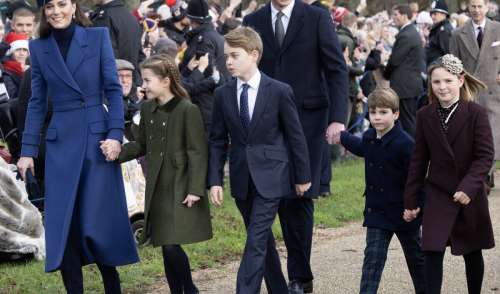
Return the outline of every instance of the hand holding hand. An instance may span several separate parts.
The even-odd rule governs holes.
[[[201,197],[197,196],[191,194],[188,194],[185,199],[182,203],[183,204],[187,206],[189,208],[191,208],[196,202],[200,200],[200,198]]]
[[[420,211],[420,207],[416,207],[418,208],[412,210],[406,209],[405,208],[403,218],[406,222],[410,222],[417,218],[418,215]]]
[[[210,198],[211,202],[217,206],[221,206],[223,203],[223,187],[221,186],[212,186],[210,189]]]
[[[296,184],[295,187],[297,196],[302,197],[303,197],[305,192],[309,190],[311,186],[311,182],[307,182],[309,183],[301,184]]]
[[[119,141],[112,139],[107,139],[103,141],[100,141],[101,145],[100,147],[102,151],[105,156],[107,161],[113,161],[117,159],[121,151],[121,144]]]
[[[458,202],[463,205],[467,205],[469,204],[471,200],[469,196],[468,198],[468,195],[461,191],[459,191],[455,193],[453,197],[454,198],[454,202]]]
[[[331,145],[335,143],[340,141],[340,133],[345,130],[345,128],[344,124],[336,122],[332,122],[328,127],[326,133],[326,138],[327,142]]]
[[[25,180],[26,182],[26,172],[29,168],[34,176],[35,175],[34,166],[34,162],[33,158],[29,157],[21,157],[18,162],[17,165],[19,171],[24,182]]]

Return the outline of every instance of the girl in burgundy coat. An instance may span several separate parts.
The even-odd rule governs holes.
[[[422,249],[425,255],[425,265],[427,294],[440,293],[442,281],[444,252],[447,246],[451,245],[451,254],[464,256],[469,294],[481,292],[484,269],[484,264],[481,250],[494,247],[494,239],[487,198],[485,180],[493,163],[494,151],[491,131],[486,110],[473,101],[478,92],[485,89],[484,84],[464,71],[461,60],[448,53],[429,67],[429,105],[420,110],[417,114],[416,141],[410,165],[405,194],[405,206],[404,219],[411,222],[421,211],[417,201],[419,189],[425,187],[426,201],[422,211],[423,215],[422,230]]]

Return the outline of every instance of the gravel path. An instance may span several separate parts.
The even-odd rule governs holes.
[[[312,264],[315,277],[314,285],[316,294],[351,294],[358,293],[365,242],[365,230],[360,223],[353,223],[344,227],[335,229],[316,229],[313,242]],[[388,257],[378,293],[389,294],[414,293],[410,278],[401,248],[395,236],[391,243]],[[235,289],[236,274],[239,262],[233,262],[220,268],[198,271],[194,273],[194,279],[201,293],[226,294],[234,293]],[[467,293],[464,263],[463,258],[450,255],[449,250],[445,256],[443,294],[456,294]],[[485,273],[482,293],[487,294],[491,293],[500,294],[500,245],[493,249],[483,251],[485,262]],[[490,209],[497,245],[500,241],[500,188],[495,188],[490,195]],[[150,291],[150,293],[168,293],[166,283],[162,283]],[[286,251],[280,248],[280,255],[282,259],[282,265],[286,264]],[[500,176],[497,172],[496,182],[500,184]]]

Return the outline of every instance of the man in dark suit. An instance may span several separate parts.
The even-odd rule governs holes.
[[[221,205],[223,197],[223,173],[229,139],[231,137],[231,149],[229,159],[231,193],[242,216],[247,230],[247,241],[238,273],[236,294],[259,294],[264,275],[269,293],[288,293],[287,285],[283,275],[271,228],[277,213],[281,198],[294,192],[302,197],[311,185],[307,146],[293,99],[292,89],[287,85],[270,78],[258,70],[257,64],[262,52],[262,42],[258,34],[250,28],[243,27],[232,31],[226,35],[225,51],[227,68],[235,78],[215,91],[213,114],[209,144],[209,162],[208,181],[210,188],[210,198],[214,204]],[[294,172],[294,182],[289,177]],[[293,190],[292,183],[296,183]],[[292,163],[296,168],[292,169]]]
[[[420,36],[415,27],[411,22],[412,12],[408,5],[396,5],[393,9],[393,20],[400,30],[396,37],[392,52],[384,72],[384,77],[390,81],[390,87],[397,93],[400,98],[400,114],[399,121],[401,122],[403,129],[413,137],[415,137],[415,120],[418,96],[422,94],[423,90],[423,82],[421,74],[423,69],[424,57],[424,51]]]
[[[348,73],[331,18],[328,12],[296,0],[272,0],[269,4],[244,18],[243,24],[254,28],[263,39],[264,49],[262,58],[259,64],[260,70],[271,77],[290,85],[294,92],[294,99],[308,144],[312,181],[312,187],[303,198],[294,197],[281,202],[279,214],[285,242],[288,252],[288,275],[290,282],[290,288],[298,293],[302,292],[303,283],[310,283],[313,279],[310,263],[314,208],[312,198],[319,196],[319,187],[322,152],[326,135],[330,143],[343,131],[347,112],[346,108],[348,93]]]

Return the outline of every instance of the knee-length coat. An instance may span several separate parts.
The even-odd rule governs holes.
[[[45,200],[46,258],[46,271],[50,272],[59,269],[63,257],[71,222],[75,218],[76,227],[72,233],[79,235],[83,265],[96,262],[114,267],[139,261],[128,217],[126,203],[120,166],[115,162],[107,162],[100,149],[100,141],[108,138],[122,141],[124,122],[122,100],[122,90],[118,80],[115,62],[107,28],[85,28],[76,26],[67,56],[66,62],[62,57],[57,44],[52,35],[46,38],[30,41],[32,77],[32,96],[29,102],[24,133],[22,141],[22,157],[37,157],[41,130],[47,110],[47,96],[51,96],[53,107],[53,114],[46,133]],[[103,107],[103,96],[109,100],[109,111]]]
[[[164,105],[160,105],[154,100],[148,100],[141,105],[141,119],[136,141],[125,144],[118,160],[122,162],[145,155],[147,164],[145,210],[145,224],[144,237],[150,237],[154,246],[174,244],[185,244],[203,241],[212,238],[212,228],[208,200],[206,196],[206,183],[208,159],[208,150],[201,113],[197,106],[193,104],[187,99],[175,97]],[[202,198],[190,208],[182,203],[189,193]]]
[[[451,245],[451,252],[455,255],[463,255],[477,250],[492,248],[494,244],[494,238],[485,188],[487,175],[492,165],[494,154],[492,134],[486,110],[475,102],[460,101],[454,115],[451,119],[446,134],[441,129],[436,102],[421,109],[417,114],[417,121],[415,147],[410,163],[405,193],[405,209],[415,209],[418,205],[418,195],[421,188],[425,186],[425,202],[423,210],[422,233],[422,251],[445,251],[447,244]],[[456,191],[462,191],[472,199],[468,205],[462,205],[452,199]]]

